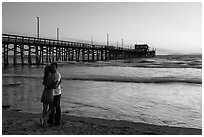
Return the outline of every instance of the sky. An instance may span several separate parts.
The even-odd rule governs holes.
[[[118,41],[118,46],[122,46],[122,40],[123,38],[124,47],[129,47],[133,48],[135,43],[147,43],[151,48],[154,47],[179,53],[202,53],[202,2],[121,2],[75,2],[3,2],[2,4],[2,33],[24,35],[37,37],[37,21],[36,17],[40,17],[40,37],[56,39],[57,32],[57,28],[59,28],[59,34],[60,40],[66,40],[91,42],[91,37],[93,37],[93,43],[106,44],[108,33],[110,45],[116,46]]]

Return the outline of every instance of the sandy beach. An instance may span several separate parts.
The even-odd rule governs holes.
[[[128,135],[201,135],[203,130],[199,129],[188,128],[176,127],[162,126],[140,123],[136,123],[124,121],[109,120],[96,118],[87,118],[83,117],[73,116],[62,114],[62,122],[61,126],[47,125],[44,127],[40,126],[39,121],[40,114],[35,114],[19,112],[11,110],[2,110],[2,135],[121,135],[119,134]]]

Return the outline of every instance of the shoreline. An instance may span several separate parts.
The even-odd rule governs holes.
[[[39,122],[40,114],[34,114],[22,112],[18,112],[11,110],[2,110],[2,135],[121,135],[119,134],[126,135],[202,135],[202,129],[189,128],[164,126],[154,125],[143,123],[136,123],[120,120],[111,120],[96,118],[90,118],[77,116],[65,115],[63,112],[61,120],[62,122],[60,126],[48,125],[41,127]]]

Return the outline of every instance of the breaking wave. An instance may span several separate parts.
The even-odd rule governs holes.
[[[98,75],[84,75],[78,76],[80,75],[77,75],[73,76],[63,77],[62,80],[74,80],[91,81],[96,81],[113,82],[120,82],[137,83],[173,83],[171,82],[178,83],[178,82],[185,83],[198,84],[202,84],[202,79],[197,78],[193,78],[175,77],[134,77],[120,76],[116,76]],[[42,76],[40,75],[24,75],[12,74],[14,75],[8,74],[6,74],[1,77],[5,77],[22,78],[29,78],[42,79]]]

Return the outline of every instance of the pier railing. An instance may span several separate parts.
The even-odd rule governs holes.
[[[73,47],[90,48],[100,48],[98,49],[105,48],[109,49],[126,50],[130,50],[127,48],[118,47],[112,46],[102,45],[98,45],[94,44],[94,45],[87,43],[78,42],[68,41],[58,40],[43,38],[32,37],[26,36],[15,35],[7,34],[2,34],[2,41],[3,43],[12,44],[14,43],[19,44],[37,44],[53,46],[62,46]]]

